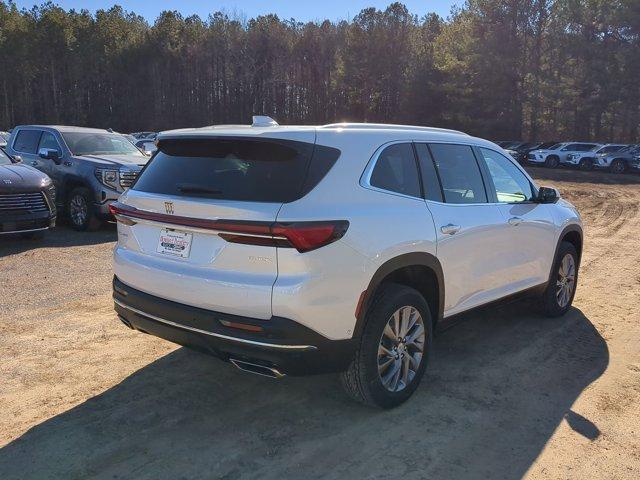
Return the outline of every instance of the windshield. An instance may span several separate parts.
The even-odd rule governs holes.
[[[1,149],[0,150],[0,165],[7,165],[12,164],[12,162],[8,155]]]
[[[598,149],[598,153],[610,153],[617,152],[623,149],[625,147],[622,145],[610,145],[612,146],[608,146],[602,147],[599,151]]]
[[[123,136],[118,134],[100,133],[72,132],[67,132],[62,135],[73,155],[123,155],[144,156],[136,147]]]
[[[558,143],[548,148],[548,150],[556,150],[560,148],[566,144],[560,143]]]

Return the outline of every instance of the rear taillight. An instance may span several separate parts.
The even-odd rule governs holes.
[[[234,243],[265,246],[272,246],[284,248],[295,248],[302,253],[317,249],[334,242],[343,237],[349,226],[349,222],[344,220],[328,221],[293,222],[289,223],[249,221],[219,220],[198,219],[139,210],[133,207],[116,202],[109,207],[111,213],[118,221],[130,224],[132,218],[137,218],[160,222],[160,223],[191,227],[217,231],[219,236],[229,242]]]
[[[347,230],[349,225],[348,221],[321,221],[315,222],[274,223],[264,227],[265,231],[258,234],[254,229],[250,231],[242,231],[244,225],[240,225],[237,229],[231,222],[228,226],[233,226],[233,233],[222,233],[218,235],[229,242],[246,244],[296,248],[300,253],[311,251],[334,242],[343,237]]]

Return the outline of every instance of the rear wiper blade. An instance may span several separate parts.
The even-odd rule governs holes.
[[[217,194],[222,194],[223,192],[219,190],[215,189],[193,184],[177,184],[176,186],[179,191],[184,193]]]

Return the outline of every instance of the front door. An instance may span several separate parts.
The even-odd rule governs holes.
[[[484,148],[478,148],[479,155],[486,168],[489,192],[492,201],[497,202],[507,228],[508,243],[503,253],[509,267],[504,273],[508,282],[507,290],[512,293],[547,282],[553,259],[556,230],[553,218],[549,206],[534,202],[535,191],[530,180],[514,162],[498,152]]]

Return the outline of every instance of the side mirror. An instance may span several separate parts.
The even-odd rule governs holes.
[[[549,187],[540,187],[538,194],[536,198],[536,202],[544,204],[550,203],[554,203],[561,197],[557,189]]]
[[[16,163],[22,163],[23,160],[21,156],[17,155],[16,155],[12,157],[15,164]]]
[[[44,159],[48,159],[52,160],[57,164],[61,163],[60,162],[60,156],[59,152],[55,149],[45,148],[41,148],[38,153],[39,156]]]

